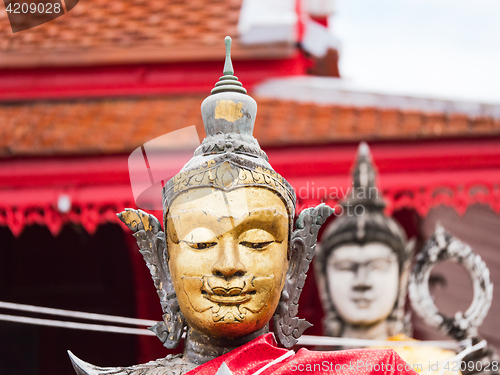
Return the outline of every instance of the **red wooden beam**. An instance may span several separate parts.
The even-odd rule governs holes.
[[[209,93],[217,80],[222,74],[222,61],[198,61],[194,62],[159,64],[146,64],[90,67],[67,67],[23,69],[6,69],[0,70],[0,100],[9,101],[56,98],[106,97],[113,96],[148,95],[194,93]],[[285,59],[242,61],[235,61],[234,65],[236,74],[247,89],[251,89],[254,85],[269,77],[286,76],[304,74],[307,61],[298,51],[294,56]]]

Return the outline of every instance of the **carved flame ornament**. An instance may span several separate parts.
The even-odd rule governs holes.
[[[427,324],[458,340],[471,339],[478,336],[477,328],[481,325],[489,310],[493,296],[493,286],[490,280],[488,268],[480,256],[472,251],[471,247],[445,231],[438,223],[433,234],[427,241],[422,252],[418,256],[410,280],[409,293],[413,308]],[[474,294],[473,302],[465,313],[457,312],[454,317],[448,317],[437,309],[430,294],[428,282],[431,271],[438,264],[448,260],[455,261],[463,266],[468,271],[472,281]]]

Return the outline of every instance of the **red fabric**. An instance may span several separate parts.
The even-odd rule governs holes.
[[[409,369],[408,365],[391,349],[363,349],[336,351],[312,351],[302,348],[294,355],[287,358],[282,361],[271,366],[262,372],[261,375],[307,374],[370,375],[384,375],[399,374],[416,375],[417,373]],[[233,375],[251,375],[272,361],[287,353],[288,350],[277,347],[273,334],[269,333],[261,336],[246,344],[226,354],[216,358],[188,372],[189,375],[214,375],[224,362],[229,368]]]

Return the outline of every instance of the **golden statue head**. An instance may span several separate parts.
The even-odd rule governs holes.
[[[265,326],[272,316],[278,304],[289,262],[287,258],[288,246],[288,213],[280,197],[269,189],[250,186],[227,191],[205,187],[186,191],[179,195],[171,204],[166,219],[167,247],[170,272],[181,310],[189,326],[210,336],[232,338],[249,334]]]
[[[290,184],[272,169],[267,157],[252,134],[257,110],[257,105],[234,75],[229,55],[230,38],[226,37],[226,62],[223,75],[201,107],[202,115],[207,136],[195,152],[193,158],[163,187],[163,214],[164,234],[151,216],[140,211],[128,210],[121,217],[136,233],[140,247],[142,237],[153,246],[142,246],[144,256],[154,279],[165,315],[164,320],[152,328],[168,348],[176,347],[184,328],[188,327],[188,339],[192,332],[209,338],[236,339],[267,331],[269,320],[274,316],[274,330],[280,343],[287,347],[293,346],[309,323],[296,317],[299,298],[314,251],[317,232],[332,210],[324,205],[304,212],[299,216],[294,232],[295,194]]]

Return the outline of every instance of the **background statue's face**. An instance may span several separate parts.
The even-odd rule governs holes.
[[[396,255],[387,245],[373,241],[362,246],[355,244],[346,244],[334,250],[329,257],[327,263],[327,275],[330,297],[338,314],[348,325],[369,325],[386,319],[394,307],[398,295],[399,277],[399,267]]]
[[[231,338],[246,335],[264,327],[271,318],[278,304],[289,264],[287,259],[288,239],[288,216],[284,203],[276,194],[267,189],[254,187],[243,187],[227,192],[217,189],[205,188],[193,189],[178,196],[171,205],[167,217],[167,235],[169,259],[169,267],[181,310],[190,326],[210,336]]]

